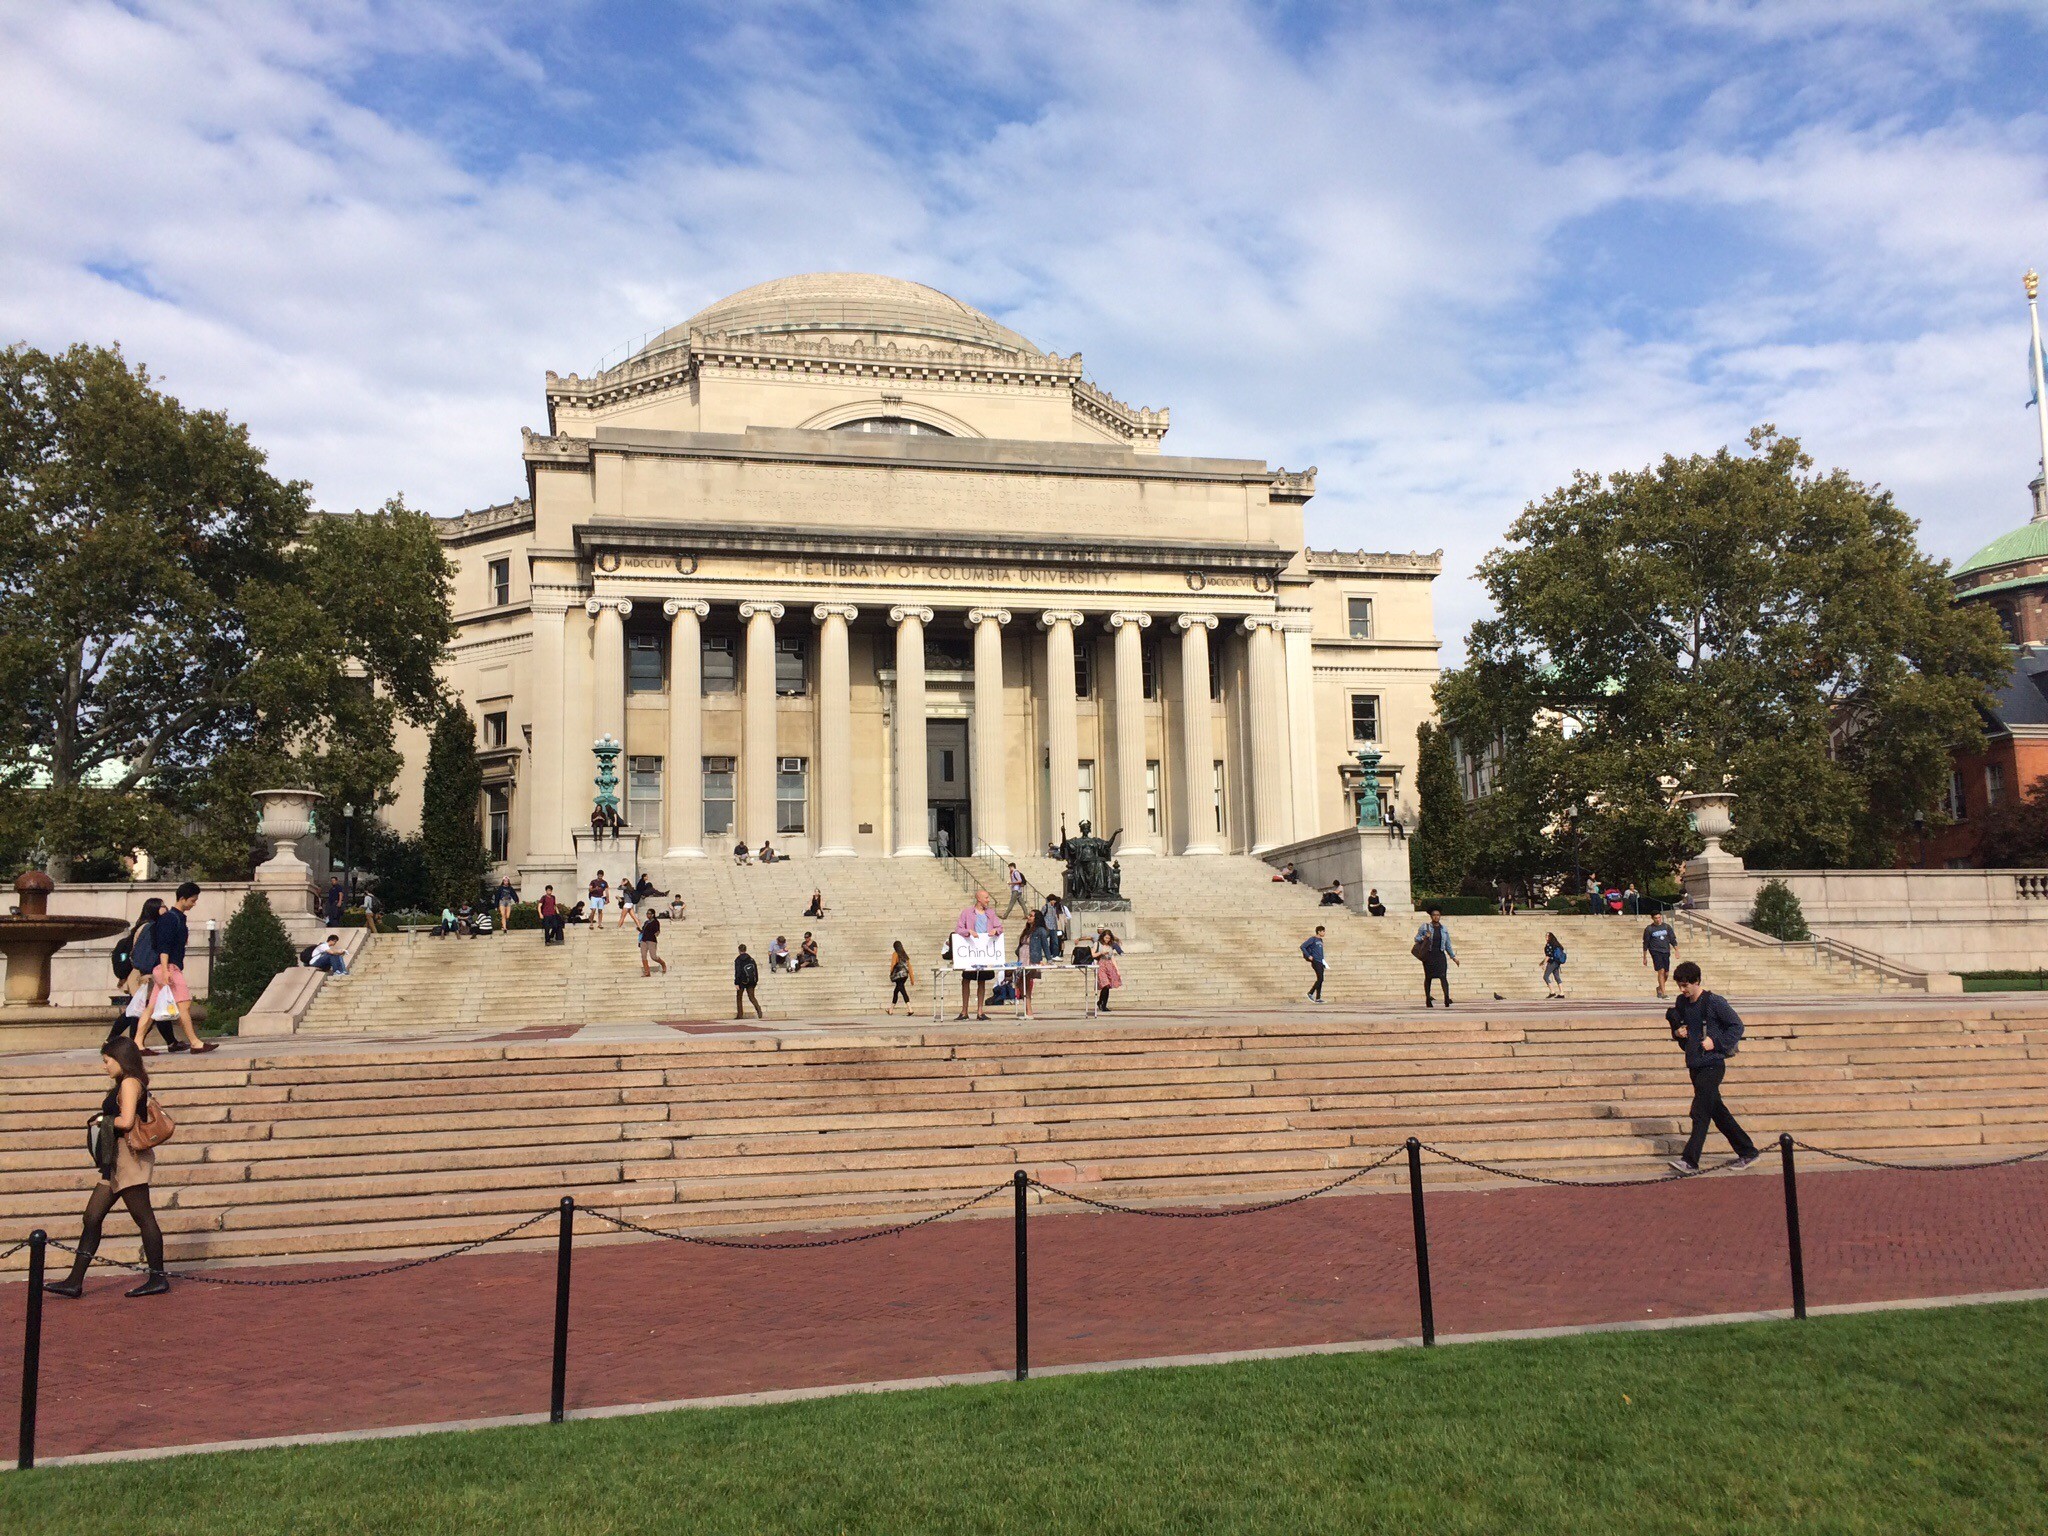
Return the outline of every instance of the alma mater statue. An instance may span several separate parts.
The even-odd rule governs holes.
[[[1121,837],[1121,829],[1109,839],[1093,836],[1091,821],[1084,820],[1079,823],[1079,835],[1063,839],[1057,852],[1066,865],[1063,882],[1063,897],[1070,902],[1120,902],[1120,866],[1113,861],[1116,842]]]

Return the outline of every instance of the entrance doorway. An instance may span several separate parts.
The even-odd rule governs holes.
[[[930,720],[926,727],[927,747],[928,837],[934,853],[969,854],[974,850],[968,756],[968,726],[965,720]]]

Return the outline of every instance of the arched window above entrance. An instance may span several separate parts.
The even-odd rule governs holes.
[[[858,432],[906,435],[953,435],[938,427],[904,417],[886,416],[871,416],[837,424],[828,430],[840,432]]]

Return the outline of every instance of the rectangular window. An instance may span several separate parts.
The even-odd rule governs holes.
[[[702,683],[704,694],[737,692],[736,639],[730,635],[706,635],[702,638]]]
[[[637,832],[659,836],[662,822],[662,758],[650,756],[632,756],[628,760],[626,820],[629,826]]]
[[[496,607],[510,603],[510,558],[498,558],[488,562],[487,575],[490,603]]]
[[[1159,697],[1159,682],[1158,651],[1156,645],[1148,641],[1141,641],[1142,695],[1145,700],[1153,700]]]
[[[1944,812],[1952,821],[1961,822],[1967,818],[1967,806],[1962,773],[1951,770],[1943,807]]]
[[[776,641],[776,669],[775,690],[778,697],[797,697],[807,694],[807,667],[804,643],[801,637],[778,637]]]
[[[1078,764],[1078,816],[1081,821],[1095,822],[1095,763],[1091,760],[1081,760]]]
[[[1214,761],[1213,766],[1213,795],[1215,830],[1219,835],[1224,834],[1226,829],[1225,806],[1225,764],[1221,761]]]
[[[1987,807],[1995,806],[2004,798],[2005,780],[2004,768],[2001,764],[1989,763],[1984,768],[1985,796]]]
[[[660,692],[664,685],[663,660],[660,635],[656,633],[632,633],[627,638],[627,689],[629,693],[647,693]]]
[[[783,757],[778,760],[777,785],[777,834],[802,833],[806,830],[807,782],[807,759],[799,757]]]
[[[504,747],[508,742],[508,716],[505,711],[489,712],[484,716],[483,745],[487,748]]]
[[[1347,599],[1347,621],[1349,638],[1362,640],[1372,638],[1372,598],[1352,597]]]
[[[487,824],[489,857],[495,862],[501,862],[509,858],[509,795],[504,789],[491,789],[487,794]]]
[[[1212,702],[1221,701],[1223,697],[1223,680],[1216,636],[1213,631],[1206,631],[1206,645],[1208,654],[1210,698]]]
[[[731,756],[703,758],[703,818],[706,836],[731,834],[734,824],[735,761]]]
[[[1091,697],[1092,675],[1092,641],[1078,634],[1075,638],[1075,692],[1077,698],[1085,699]]]
[[[1145,765],[1145,802],[1148,831],[1156,836],[1161,831],[1161,763],[1157,760],[1148,760]]]
[[[1375,695],[1354,694],[1351,698],[1352,737],[1353,741],[1373,743],[1380,740],[1380,697]]]

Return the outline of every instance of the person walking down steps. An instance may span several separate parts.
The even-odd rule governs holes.
[[[889,973],[892,986],[892,994],[886,1013],[893,1015],[897,1003],[902,1003],[908,1013],[913,1008],[908,988],[914,983],[913,969],[907,952],[902,942],[898,940],[893,942]]]
[[[102,1103],[95,1149],[101,1176],[88,1201],[71,1271],[65,1279],[44,1284],[49,1294],[76,1300],[82,1295],[85,1277],[101,1240],[104,1221],[117,1199],[126,1205],[139,1231],[148,1275],[144,1282],[125,1293],[129,1298],[163,1294],[169,1290],[161,1231],[153,1211],[149,1186],[155,1162],[154,1146],[169,1136],[169,1122],[159,1108],[153,1117],[147,1069],[134,1042],[124,1037],[108,1040],[102,1049],[101,1066],[113,1084]]]
[[[1564,995],[1562,991],[1562,967],[1567,958],[1565,949],[1554,932],[1547,932],[1544,946],[1542,974],[1548,998],[1560,998]]]
[[[644,978],[652,975],[652,966],[658,966],[664,975],[668,972],[667,962],[658,954],[658,942],[661,929],[660,917],[650,909],[640,925],[638,935],[638,947]]]
[[[758,966],[743,943],[738,946],[734,964],[734,982],[736,990],[736,1019],[744,1019],[746,1005],[752,1005],[756,1019],[764,1017],[756,993],[759,980]]]
[[[1311,965],[1314,977],[1313,983],[1306,995],[1308,999],[1319,1004],[1323,1002],[1323,991],[1327,970],[1325,947],[1325,926],[1318,925],[1311,936],[1299,947],[1303,958]]]
[[[1442,925],[1440,908],[1430,908],[1427,914],[1427,921],[1418,929],[1411,951],[1423,966],[1425,1001],[1426,1007],[1434,1007],[1432,984],[1441,984],[1444,1004],[1447,1008],[1453,1004],[1448,985],[1448,964],[1459,963],[1448,930]]]
[[[1673,1040],[1682,1045],[1693,1091],[1690,1109],[1691,1130],[1682,1152],[1669,1166],[1682,1173],[1696,1173],[1710,1122],[1726,1138],[1735,1155],[1735,1168],[1747,1168],[1758,1159],[1758,1148],[1722,1101],[1721,1090],[1729,1059],[1737,1050],[1744,1031],[1743,1022],[1724,998],[1703,988],[1700,967],[1693,961],[1679,963],[1673,977],[1680,995],[1666,1014]]]

